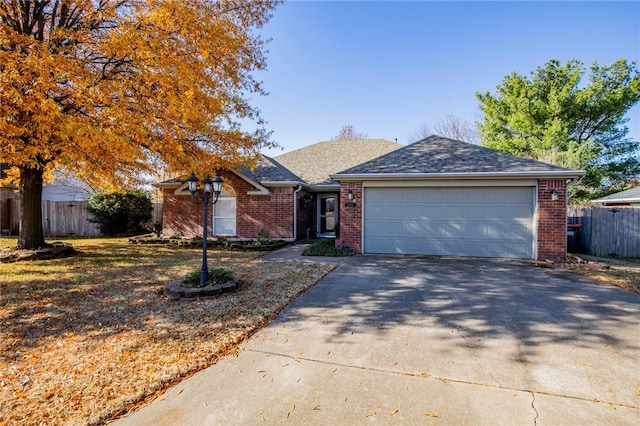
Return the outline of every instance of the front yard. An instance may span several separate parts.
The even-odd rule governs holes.
[[[0,411],[0,424],[95,424],[133,407],[181,379],[216,362],[219,357],[237,350],[238,344],[270,320],[295,297],[316,283],[334,267],[329,265],[272,263],[259,261],[262,253],[209,250],[209,267],[221,266],[232,270],[242,284],[237,292],[214,299],[173,302],[162,296],[164,284],[200,267],[201,251],[165,246],[131,245],[124,239],[77,239],[67,241],[84,254],[64,259],[0,264]],[[15,246],[15,239],[0,239],[0,247]]]
[[[201,250],[171,246],[133,245],[122,239],[75,239],[67,241],[84,254],[71,258],[0,264],[0,425],[26,424],[69,425],[96,424],[143,403],[172,384],[214,363],[220,357],[237,350],[239,343],[263,326],[298,295],[316,283],[335,266],[303,263],[296,264],[263,262],[259,259],[262,253],[209,250],[210,267],[226,267],[243,283],[237,292],[206,300],[171,301],[162,296],[165,284],[201,267]],[[640,268],[613,265],[607,270],[580,269],[576,271],[590,277],[640,294]],[[0,238],[0,247],[15,246],[16,239]]]

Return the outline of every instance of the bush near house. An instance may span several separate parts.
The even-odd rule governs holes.
[[[92,222],[97,223],[102,234],[109,236],[143,232],[147,223],[151,220],[153,209],[150,195],[146,192],[139,190],[131,190],[131,191],[100,193],[93,194],[88,201],[87,209],[93,216]]]
[[[305,249],[302,253],[303,256],[326,256],[330,257],[351,256],[353,255],[353,250],[349,248],[335,248],[335,239],[326,239],[320,241]]]

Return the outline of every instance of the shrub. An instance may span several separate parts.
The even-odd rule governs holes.
[[[270,236],[270,234],[268,230],[266,229],[261,229],[257,235],[257,237],[256,241],[260,242],[269,240]]]
[[[142,232],[145,230],[145,224],[151,220],[153,208],[149,194],[140,190],[131,190],[133,191],[96,193],[91,196],[88,201],[87,209],[93,217],[91,221],[97,224],[102,234],[110,236],[120,234],[124,234]]]
[[[222,268],[216,268],[208,271],[208,279],[205,286],[213,286],[217,285],[222,284],[233,279],[232,271]],[[186,275],[183,281],[184,287],[192,288],[199,287],[200,283],[201,274],[201,270],[191,272]]]
[[[335,239],[326,239],[320,241],[305,249],[302,253],[303,256],[327,256],[332,257],[349,256],[353,255],[353,251],[348,248],[335,248]]]

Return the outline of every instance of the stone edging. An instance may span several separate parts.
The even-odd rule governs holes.
[[[80,252],[74,249],[72,245],[61,242],[54,242],[47,247],[35,250],[21,250],[9,248],[4,249],[0,249],[0,263],[6,263],[30,260],[43,260],[61,258],[72,256],[79,254]]]
[[[221,294],[235,291],[238,288],[239,284],[237,280],[231,280],[219,285],[202,287],[190,288],[181,287],[183,281],[177,280],[178,281],[173,281],[167,284],[164,291],[165,296],[173,300],[189,300],[201,298],[208,298],[215,297]]]

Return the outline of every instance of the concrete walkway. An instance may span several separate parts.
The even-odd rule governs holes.
[[[404,424],[540,425],[577,424],[638,425],[640,416],[640,296],[578,277],[564,270],[536,267],[515,261],[376,256],[357,256],[347,259],[337,269],[281,313],[278,318],[248,341],[238,356],[229,357],[173,387],[158,400],[113,424],[122,425],[312,424],[319,425]]]

